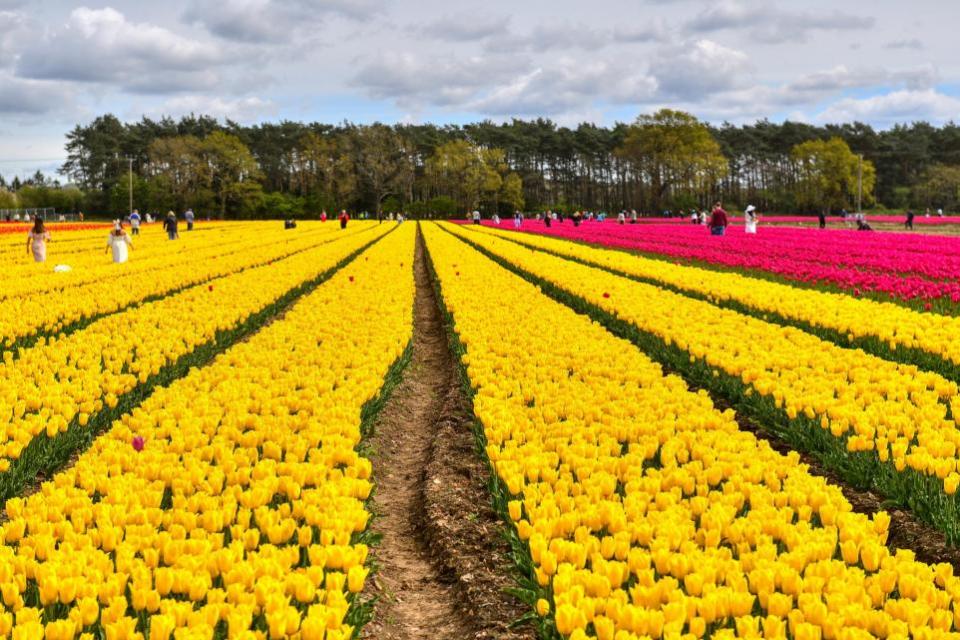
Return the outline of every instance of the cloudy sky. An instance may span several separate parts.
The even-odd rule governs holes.
[[[921,119],[937,122],[960,118],[960,60],[953,44],[960,17],[960,2],[939,0],[837,2],[738,0],[489,0],[478,2],[423,0],[193,0],[82,2],[55,0],[0,0],[0,172],[9,177],[57,167],[62,160],[65,131],[108,111],[126,120],[201,112],[247,123],[268,120],[455,122],[546,116],[563,123],[628,121],[663,106],[682,108],[712,122],[797,119],[813,122],[861,120],[879,127]]]

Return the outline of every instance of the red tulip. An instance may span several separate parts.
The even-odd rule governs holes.
[[[611,295],[607,292],[604,292],[603,295],[604,298],[609,298],[610,296]]]
[[[213,291],[214,290],[214,286],[215,285],[211,284],[207,286],[209,291]]]
[[[132,447],[138,452],[142,451],[145,445],[145,441],[142,436],[136,435],[132,440]]]

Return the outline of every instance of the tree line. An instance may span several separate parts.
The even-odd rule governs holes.
[[[30,200],[32,206],[72,207],[118,215],[126,212],[131,172],[135,207],[151,211],[194,209],[199,212],[236,217],[313,216],[324,210],[425,213],[458,215],[475,208],[504,215],[516,210],[636,210],[648,213],[706,207],[719,198],[736,208],[750,202],[765,211],[808,213],[854,208],[859,193],[865,206],[960,209],[960,126],[951,123],[938,127],[920,121],[880,131],[862,123],[817,126],[799,122],[709,125],[686,113],[667,109],[608,127],[587,123],[567,128],[545,119],[451,125],[418,124],[372,125],[283,122],[245,125],[201,115],[125,123],[108,113],[67,133],[67,159],[60,171],[76,189],[64,189],[40,175],[27,184],[5,184],[0,177],[0,209],[11,199]]]

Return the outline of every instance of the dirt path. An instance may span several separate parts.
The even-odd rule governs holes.
[[[376,489],[373,510],[377,517],[371,527],[383,537],[373,552],[378,568],[375,578],[369,581],[366,596],[378,597],[372,621],[365,626],[361,637],[380,640],[492,638],[506,635],[489,635],[481,610],[491,608],[490,615],[502,615],[504,608],[514,607],[510,621],[523,613],[501,589],[511,584],[501,551],[491,548],[503,545],[484,485],[486,477],[474,477],[480,463],[471,447],[456,447],[445,440],[453,434],[456,440],[472,439],[461,404],[456,371],[446,340],[443,323],[425,264],[422,243],[418,242],[415,264],[416,294],[412,359],[399,386],[394,391],[377,420],[370,440]],[[447,516],[456,517],[464,496],[463,486],[479,486],[480,494],[470,493],[471,513],[459,512],[459,527],[450,527]],[[472,561],[492,569],[461,573],[470,553],[486,554]],[[473,591],[485,595],[485,601],[477,604]],[[449,457],[435,465],[438,454]],[[483,546],[476,540],[490,540]],[[466,474],[455,471],[469,468]],[[460,418],[452,417],[460,409]],[[450,469],[457,478],[449,478]]]

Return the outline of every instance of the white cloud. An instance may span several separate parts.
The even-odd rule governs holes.
[[[910,38],[908,39],[902,39],[889,42],[884,45],[884,48],[894,50],[910,49],[915,50],[920,50],[924,49],[924,44],[919,38]]]
[[[461,105],[471,100],[486,87],[509,81],[514,77],[516,70],[525,66],[513,57],[481,56],[439,59],[407,53],[391,54],[380,55],[363,65],[355,75],[351,83],[374,98],[394,100],[399,106],[416,108],[426,104],[442,106]]]
[[[26,34],[26,22],[22,13],[17,11],[7,10],[2,9],[3,4],[0,4],[0,67],[5,67],[9,65],[14,61],[17,49],[17,41]]]
[[[657,93],[657,80],[627,61],[585,61],[571,56],[561,56],[542,64],[534,64],[528,59],[515,56],[483,56],[437,60],[414,55],[382,55],[362,67],[352,82],[373,98],[393,100],[400,108],[419,111],[428,106],[465,110],[495,116],[520,116],[553,115],[594,109],[597,102],[608,102],[616,104],[647,102]]]
[[[664,96],[685,99],[700,97],[706,99],[714,92],[732,90],[745,85],[751,79],[752,65],[747,55],[741,51],[726,47],[708,39],[703,39],[670,47],[660,52],[651,68],[651,74],[656,78]]]
[[[294,34],[317,28],[329,16],[338,16],[353,19],[366,19],[378,11],[381,5],[375,0],[194,0],[183,15],[184,22],[202,25],[212,33],[225,39],[250,43],[277,43],[290,42]]]
[[[477,41],[507,33],[509,29],[510,16],[485,15],[479,12],[475,14],[465,13],[447,15],[422,25],[418,25],[410,29],[413,33],[439,40],[454,42],[465,42]]]
[[[899,122],[926,120],[937,122],[945,122],[956,118],[960,110],[960,98],[943,94],[933,89],[917,90],[904,89],[881,95],[861,99],[847,98],[836,102],[818,114],[816,119],[822,122],[866,121],[887,125]]]
[[[199,95],[185,95],[168,99],[158,106],[130,110],[129,119],[138,119],[142,112],[149,116],[157,118],[165,116],[178,117],[191,114],[208,115],[221,119],[229,119],[240,122],[251,122],[277,115],[277,105],[271,101],[255,97],[228,99]]]
[[[939,81],[939,74],[931,64],[910,69],[900,70],[873,68],[848,69],[844,64],[827,71],[809,74],[784,86],[796,92],[822,94],[846,89],[885,85],[904,86],[911,89],[923,89],[931,87]]]
[[[850,14],[835,10],[831,11],[797,12],[779,8],[771,3],[743,2],[739,0],[722,0],[714,3],[686,23],[686,28],[695,33],[705,33],[733,29],[747,29],[751,38],[770,43],[789,41],[804,41],[812,32],[868,29],[876,23],[873,17]]]
[[[118,11],[111,8],[95,9],[82,7],[72,11],[66,24],[35,40],[24,49],[16,65],[17,75],[28,78],[89,82],[111,83],[133,92],[163,92],[206,87],[218,81],[212,68],[225,60],[223,53],[212,44],[193,40],[152,24],[130,22]]]
[[[539,67],[495,88],[475,101],[467,105],[468,109],[488,115],[507,116],[519,115],[526,116],[566,114],[575,111],[589,111],[598,100],[606,100],[616,103],[646,102],[655,95],[657,87],[655,79],[626,67],[602,62],[586,64],[571,58],[563,58],[548,67]]]
[[[55,83],[21,79],[4,74],[0,74],[0,113],[9,114],[44,114],[54,111],[62,110],[67,104],[73,101],[73,96],[71,91],[60,83]]]
[[[654,19],[638,24],[630,24],[618,25],[614,28],[612,36],[614,41],[621,43],[637,43],[660,42],[667,40],[670,36],[670,29],[663,19]]]

